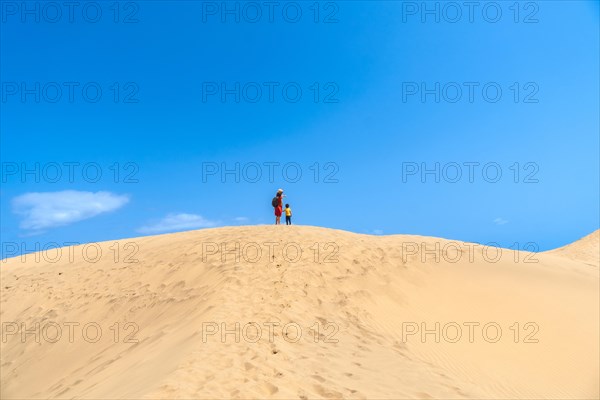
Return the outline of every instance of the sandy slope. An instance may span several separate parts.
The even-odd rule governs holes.
[[[593,266],[600,267],[600,230],[596,230],[596,231],[574,242],[562,247],[552,250],[547,253],[583,262]]]
[[[570,246],[568,252],[529,254],[503,250],[500,259],[493,263],[496,251],[441,239],[402,235],[377,237],[315,227],[257,226],[220,228],[102,243],[102,257],[93,264],[94,249],[88,247],[88,262],[82,257],[82,247],[72,248],[73,261],[65,251],[57,262],[36,261],[33,255],[5,260],[0,267],[2,338],[0,358],[2,398],[338,398],[599,398],[599,270],[588,261],[588,253],[598,255],[598,240],[586,240]],[[133,249],[138,263],[125,262]],[[40,323],[39,340],[36,344],[35,324]],[[222,252],[218,246],[224,242],[230,252]],[[94,343],[97,327],[103,333]],[[230,331],[222,338],[221,327]],[[32,331],[22,337],[23,327]],[[422,337],[423,327],[431,332]],[[139,248],[125,246],[132,241]]]

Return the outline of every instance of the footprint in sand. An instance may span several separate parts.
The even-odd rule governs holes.
[[[268,382],[265,382],[262,386],[263,392],[264,392],[269,395],[272,395],[278,392],[279,391],[278,387]]]
[[[320,385],[314,385],[314,390],[321,396],[325,398],[331,398],[338,399],[342,398],[342,393],[332,390],[327,389]]]

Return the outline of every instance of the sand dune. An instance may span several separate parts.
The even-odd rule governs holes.
[[[574,242],[562,247],[552,250],[547,253],[583,262],[593,266],[600,267],[600,230],[596,230],[596,231]]]
[[[598,232],[557,251],[537,254],[484,248],[466,243],[420,236],[372,236],[316,227],[257,226],[220,228],[101,243],[99,257],[95,246],[66,248],[60,253],[5,259],[0,266],[2,338],[0,357],[2,398],[160,399],[165,398],[375,398],[379,399],[420,398],[599,398],[599,293]]]

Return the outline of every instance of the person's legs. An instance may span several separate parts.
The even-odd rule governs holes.
[[[281,207],[276,207],[274,211],[274,213],[276,217],[276,224],[280,224],[280,219],[282,215],[282,212]]]

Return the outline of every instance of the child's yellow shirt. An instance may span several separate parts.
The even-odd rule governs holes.
[[[289,217],[290,215],[291,217],[292,213],[291,208],[285,208],[285,215]]]

